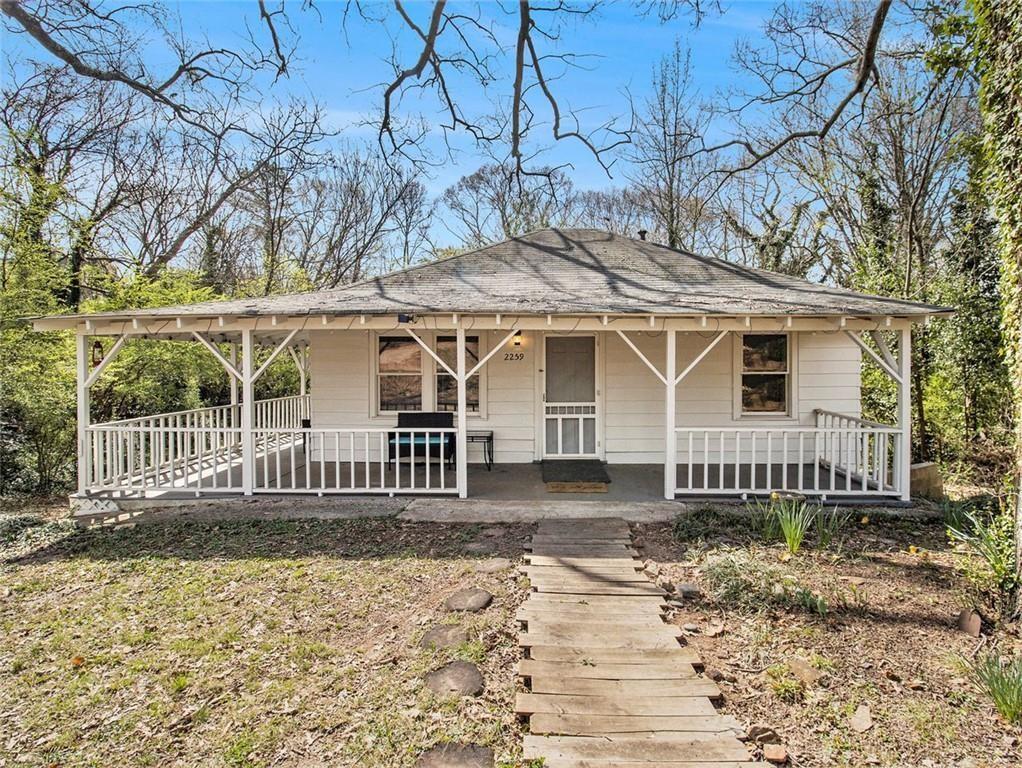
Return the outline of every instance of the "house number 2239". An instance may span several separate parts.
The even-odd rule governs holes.
[[[524,352],[507,352],[504,356],[504,361],[519,361],[523,360],[525,356]]]

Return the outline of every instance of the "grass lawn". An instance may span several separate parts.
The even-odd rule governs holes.
[[[670,619],[678,625],[695,624],[699,629],[686,635],[725,694],[724,710],[746,723],[774,728],[797,766],[1018,766],[1022,757],[1022,730],[999,719],[991,701],[976,686],[960,660],[995,639],[1007,655],[1022,653],[1019,635],[1005,632],[981,641],[956,630],[957,616],[969,600],[966,583],[954,566],[958,554],[949,548],[941,521],[887,521],[858,512],[827,548],[808,546],[790,559],[782,543],[768,544],[751,529],[745,510],[696,509],[674,525],[644,525],[639,532],[649,556],[676,582],[695,582],[702,590],[702,598],[686,602]],[[869,711],[869,720],[852,718],[861,705]]]
[[[66,523],[6,515],[0,525],[0,766],[316,766],[320,765],[407,766],[425,747],[448,740],[490,744],[504,765],[517,765],[522,731],[513,713],[515,632],[512,615],[524,594],[513,569],[487,576],[473,571],[480,558],[464,554],[463,545],[476,539],[491,542],[496,553],[518,559],[525,528],[506,527],[503,537],[482,538],[479,526],[401,523],[396,520],[161,522],[120,529],[79,530]],[[422,685],[422,675],[455,657],[479,664],[487,687],[479,699],[438,700]],[[436,622],[458,622],[470,630],[470,642],[451,651],[422,650],[416,645],[423,632]],[[496,594],[493,606],[478,614],[448,614],[442,602],[455,589],[481,586]]]

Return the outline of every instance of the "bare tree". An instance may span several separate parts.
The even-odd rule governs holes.
[[[696,249],[698,231],[707,224],[706,209],[713,191],[713,182],[709,178],[709,160],[696,156],[694,151],[706,129],[707,116],[697,107],[692,93],[688,54],[677,43],[672,53],[663,58],[654,72],[652,80],[652,93],[643,106],[634,135],[634,141],[627,154],[634,170],[629,173],[631,183],[653,215],[654,229],[669,247]]]
[[[632,187],[602,189],[600,190],[584,190],[577,194],[577,208],[573,220],[573,225],[585,228],[599,229],[635,238],[640,230],[647,231],[649,239],[661,242],[666,241],[655,229],[655,218],[649,208],[643,195]]]
[[[573,221],[576,198],[574,187],[567,175],[558,169],[542,168],[539,173],[522,178],[517,176],[513,168],[489,163],[461,179],[442,194],[442,202],[457,224],[453,230],[465,245],[480,246],[490,242],[516,236],[538,228],[562,225]]]
[[[429,200],[426,188],[418,179],[411,179],[398,199],[393,212],[393,244],[386,268],[407,268],[433,251],[430,232],[435,205]]]

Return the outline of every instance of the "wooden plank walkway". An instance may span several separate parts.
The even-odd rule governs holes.
[[[529,735],[525,736],[524,759],[543,759],[545,768],[658,768],[748,768],[751,764],[747,749],[737,737],[743,730],[734,718],[718,714],[712,702],[721,695],[715,683],[699,674],[699,659],[693,650],[680,644],[678,628],[664,623],[665,593],[644,576],[625,521],[609,518],[582,520],[543,520],[527,548],[524,570],[534,588],[516,616],[524,628],[518,638],[524,654],[517,670],[530,692],[517,695],[516,711],[529,719]]]

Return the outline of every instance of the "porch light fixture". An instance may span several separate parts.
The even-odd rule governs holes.
[[[522,335],[521,330],[515,333],[512,343],[516,347],[520,347],[522,343]]]
[[[93,367],[99,366],[103,359],[104,355],[103,347],[100,341],[96,340],[92,345],[91,354],[91,359]]]

